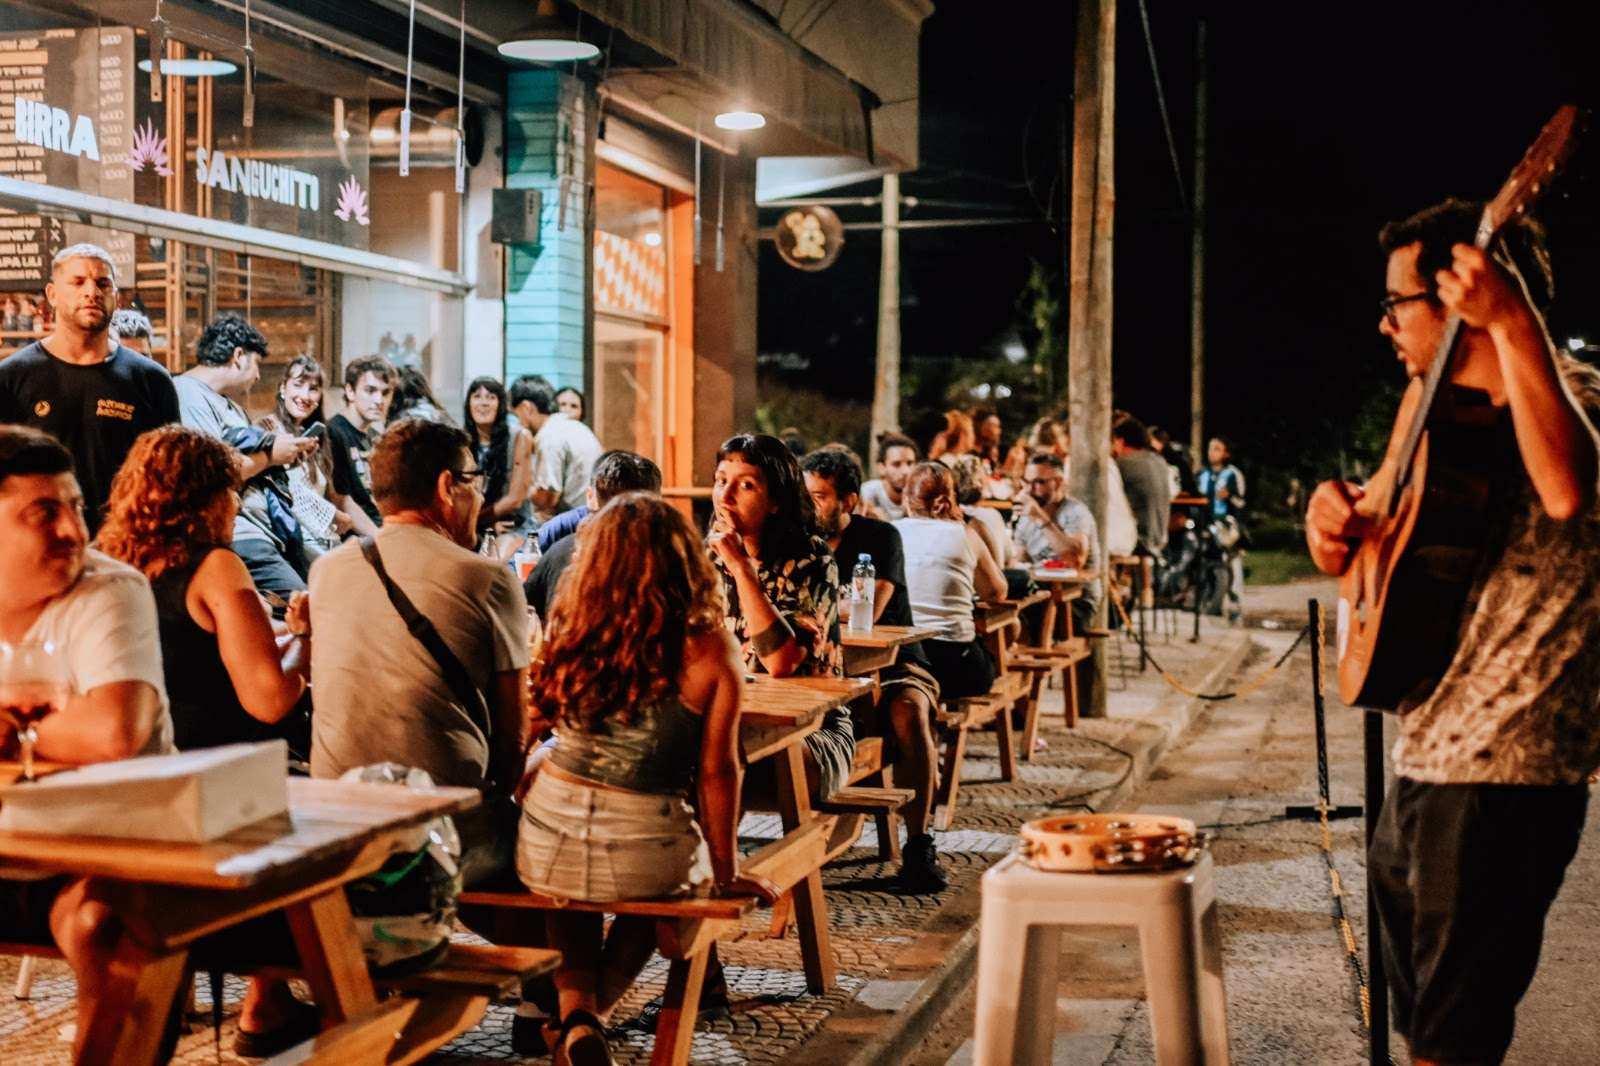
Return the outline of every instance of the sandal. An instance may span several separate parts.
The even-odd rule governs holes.
[[[553,1054],[554,1066],[616,1066],[607,1042],[604,1025],[589,1011],[575,1010],[564,1018],[559,1036],[556,1041]]]

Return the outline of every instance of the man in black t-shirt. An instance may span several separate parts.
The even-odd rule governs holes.
[[[382,521],[372,495],[369,459],[377,434],[384,428],[397,377],[396,371],[388,361],[378,356],[365,356],[352,361],[344,368],[344,405],[343,411],[329,420],[328,429],[332,454],[332,488],[343,510],[351,520],[357,534],[373,537]]]
[[[930,721],[939,700],[939,691],[919,643],[901,647],[896,664],[880,672],[880,709],[885,713],[896,754],[896,783],[914,790],[914,800],[900,811],[907,824],[907,842],[903,851],[900,881],[903,890],[918,894],[938,892],[949,885],[929,830],[936,780],[936,752]],[[875,570],[874,623],[899,626],[913,625],[904,567],[904,554],[899,532],[889,523],[853,513],[860,499],[861,466],[852,454],[842,448],[830,445],[806,455],[800,465],[816,512],[818,532],[832,548],[842,591],[862,554],[870,555]]]
[[[117,298],[114,264],[106,250],[89,243],[65,247],[54,257],[45,295],[55,314],[52,334],[0,362],[0,423],[20,424],[43,430],[60,440],[72,454],[84,501],[85,517],[92,535],[99,527],[114,477],[136,438],[147,430],[179,421],[179,405],[172,378],[161,365],[113,341],[108,333]]]
[[[604,453],[595,463],[586,493],[588,514],[596,514],[614,498],[628,492],[660,493],[663,474],[652,460],[628,451],[614,450]],[[524,584],[525,599],[538,613],[541,621],[547,621],[549,608],[554,599],[559,580],[574,557],[578,539],[575,534],[562,538],[543,554]]]

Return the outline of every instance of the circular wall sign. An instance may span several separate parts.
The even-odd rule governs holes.
[[[828,207],[819,205],[793,208],[781,217],[776,227],[776,246],[781,257],[791,266],[804,271],[812,272],[824,270],[836,261],[844,245],[844,233],[843,226],[836,213]]]

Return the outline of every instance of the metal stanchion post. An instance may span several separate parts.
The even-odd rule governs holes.
[[[1368,981],[1370,1003],[1369,1066],[1389,1066],[1389,1009],[1386,974],[1381,946],[1381,928],[1374,895],[1371,890],[1369,866],[1367,895]],[[1383,717],[1380,712],[1366,711],[1364,727],[1365,799],[1365,839],[1369,847],[1374,836],[1385,793]]]
[[[1310,645],[1317,766],[1320,804],[1327,807],[1329,819],[1356,817],[1362,813],[1362,808],[1354,805],[1332,806],[1331,799],[1327,755],[1326,716],[1322,680],[1323,629],[1319,602],[1312,598],[1308,603],[1308,623],[1310,630]],[[1292,805],[1285,808],[1285,817],[1293,819],[1315,821],[1321,818],[1321,808],[1317,805]]]

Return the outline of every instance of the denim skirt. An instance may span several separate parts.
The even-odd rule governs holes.
[[[621,791],[584,784],[541,771],[524,799],[517,843],[516,867],[520,880],[532,891],[573,900],[601,901],[709,894],[713,878],[708,850],[690,807],[681,797]]]

